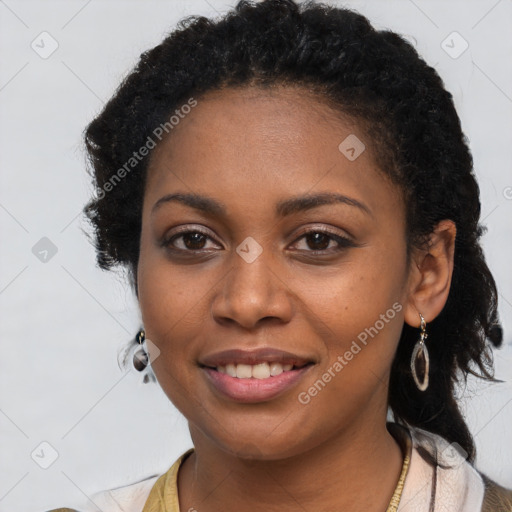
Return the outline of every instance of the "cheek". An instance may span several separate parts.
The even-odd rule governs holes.
[[[399,250],[381,250],[377,248],[368,247],[360,250],[331,273],[322,276],[319,274],[303,277],[296,284],[297,289],[302,289],[301,295],[308,303],[308,307],[329,326],[344,339],[355,336],[366,328],[371,326],[397,302],[402,302],[406,274],[405,269],[405,255]],[[395,316],[393,309],[388,316]]]
[[[184,344],[180,344],[180,340],[186,339],[186,332],[191,328],[188,318],[194,311],[194,306],[200,299],[198,288],[194,283],[183,284],[179,278],[180,274],[172,267],[158,248],[153,247],[145,240],[144,233],[141,239],[141,249],[137,274],[138,284],[138,300],[146,335],[160,350],[158,358],[151,363],[159,382],[167,393],[165,381],[177,376],[184,365],[176,363],[185,361],[186,356]]]
[[[354,419],[365,409],[385,408],[387,379],[403,325],[401,282],[402,276],[397,272],[383,272],[387,267],[387,259],[380,257],[373,258],[369,255],[351,263],[350,271],[338,273],[338,279],[330,279],[329,293],[316,293],[310,304],[312,315],[319,319],[323,325],[328,327],[323,338],[326,354],[322,366],[317,373],[305,381],[297,396],[304,413],[303,428],[318,431],[329,431]]]
[[[152,368],[160,386],[171,402],[187,417],[194,413],[197,393],[193,390],[197,384],[191,377],[195,368],[194,353],[188,341],[196,336],[201,324],[200,316],[204,319],[204,315],[199,315],[198,310],[200,306],[201,294],[194,282],[184,283],[177,277],[177,272],[172,270],[170,265],[163,264],[155,258],[153,260],[141,258],[141,266],[139,286],[139,304],[147,337],[159,348],[158,357],[152,361]]]
[[[317,319],[321,325],[328,327],[323,337],[327,354],[324,371],[330,370],[337,375],[343,374],[343,378],[334,379],[333,389],[338,388],[369,385],[377,380],[384,382],[396,350],[403,326],[404,287],[406,280],[406,256],[405,247],[397,240],[396,245],[369,246],[362,249],[323,282],[311,279],[308,284],[300,285],[311,290],[308,308],[311,314],[310,325]],[[337,360],[340,364],[335,369],[331,367]]]
[[[180,337],[173,335],[173,331],[183,329],[183,323],[189,323],[189,317],[194,319],[195,311],[201,306],[201,298],[204,294],[203,288],[209,286],[208,276],[196,266],[177,266],[171,264],[164,250],[156,245],[147,228],[142,231],[141,246],[137,275],[138,283],[138,298],[144,324],[149,337],[152,333],[154,340],[164,344],[170,339],[180,339]]]

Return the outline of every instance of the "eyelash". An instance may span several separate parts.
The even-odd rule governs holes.
[[[327,236],[332,240],[338,243],[338,247],[334,249],[312,250],[307,250],[304,252],[314,255],[320,255],[331,254],[334,252],[339,252],[344,249],[357,246],[354,242],[348,238],[331,232],[331,231],[321,228],[314,228],[302,233],[295,241],[295,243],[303,239],[309,235],[319,233]],[[208,234],[199,229],[187,229],[165,238],[162,242],[162,246],[176,252],[189,253],[198,253],[206,250],[204,249],[192,250],[173,247],[172,244],[175,240],[179,239],[189,234],[200,234],[211,240],[213,240]]]

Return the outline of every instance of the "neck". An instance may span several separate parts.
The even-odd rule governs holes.
[[[377,419],[364,420],[351,425],[336,435],[310,450],[295,456],[280,460],[253,460],[241,459],[222,450],[208,439],[192,429],[195,452],[184,461],[178,476],[178,493],[181,510],[206,512],[236,508],[239,512],[252,512],[258,510],[286,512],[300,509],[309,510],[384,511],[391,499],[399,477],[403,460],[399,445],[386,428],[386,414]]]

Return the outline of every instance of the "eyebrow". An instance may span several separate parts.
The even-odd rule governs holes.
[[[307,195],[290,198],[277,203],[275,211],[277,216],[283,218],[292,214],[312,209],[320,206],[340,203],[357,208],[367,214],[373,216],[371,210],[363,203],[357,200],[341,194],[333,193],[320,193],[315,195]],[[178,202],[212,216],[225,217],[227,210],[226,206],[222,203],[210,197],[189,193],[173,193],[164,196],[157,200],[152,209],[152,215],[164,204],[174,202]]]

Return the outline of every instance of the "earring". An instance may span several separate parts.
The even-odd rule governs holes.
[[[424,391],[428,388],[429,382],[429,354],[424,340],[427,338],[425,318],[419,313],[421,321],[420,327],[421,331],[419,340],[416,343],[412,353],[411,362],[411,368],[413,377],[417,387],[420,391]]]
[[[133,358],[133,365],[136,370],[140,372],[144,371],[147,366],[149,362],[149,358],[147,353],[144,349],[143,345],[145,340],[145,332],[142,328],[137,334],[135,338],[136,342],[139,346],[134,353]]]

